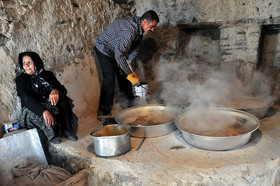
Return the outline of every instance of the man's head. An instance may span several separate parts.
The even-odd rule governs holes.
[[[156,12],[152,10],[148,10],[150,11],[147,11],[142,15],[140,19],[141,21],[141,26],[145,33],[147,34],[154,31],[154,30],[156,26],[159,21],[159,18]]]

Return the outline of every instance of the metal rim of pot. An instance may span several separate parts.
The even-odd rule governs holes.
[[[196,110],[200,110],[198,108],[194,108],[187,111],[176,118],[175,122],[175,126],[182,132],[184,140],[191,145],[201,149],[212,150],[220,151],[221,150],[230,150],[241,147],[248,143],[251,137],[252,133],[258,129],[260,125],[260,122],[258,118],[252,114],[251,114],[247,112],[236,109],[228,108],[210,108],[208,109],[213,109],[220,110],[228,112],[235,112],[240,114],[245,117],[254,121],[256,125],[256,127],[250,131],[239,135],[233,136],[224,136],[220,137],[206,136],[200,135],[190,132],[183,130],[179,125],[180,121],[187,113],[192,111],[196,109]]]
[[[274,102],[271,102],[266,105],[267,106],[256,108],[245,108],[241,109],[237,108],[236,109],[247,112],[255,116],[260,119],[266,116],[266,115],[268,111],[274,104]]]
[[[99,127],[90,132],[90,136],[92,137],[94,146],[94,152],[97,156],[106,157],[111,157],[120,155],[125,153],[129,151],[131,148],[130,133],[129,135],[130,129],[131,129],[129,125],[121,124],[111,124],[113,125],[108,125]],[[96,133],[104,128],[108,128],[111,127],[124,127],[128,130],[124,133],[119,135],[105,136],[94,136],[94,133]]]
[[[111,125],[107,125],[101,126],[95,129],[90,132],[90,136],[94,138],[101,138],[99,139],[104,138],[108,138],[108,137],[112,138],[116,137],[116,138],[122,135],[126,135],[125,134],[130,132],[131,128],[129,125],[123,124],[109,124]],[[124,125],[129,127],[128,131],[123,134],[118,135],[106,136],[98,136],[100,137],[93,136],[93,134],[99,131],[103,128],[107,126],[109,127],[112,126],[116,126],[114,125],[119,126]]]
[[[134,137],[156,137],[166,135],[176,130],[176,127],[174,123],[175,120],[180,113],[179,110],[172,106],[168,106],[164,104],[144,104],[146,105],[132,107],[127,109],[125,109],[120,112],[116,114],[115,119],[117,123],[122,124],[126,124],[128,123],[123,123],[123,121],[128,118],[125,118],[126,115],[131,115],[138,111],[149,109],[162,110],[170,111],[167,113],[172,114],[174,114],[174,120],[164,123],[156,125],[147,126],[143,125],[139,125],[135,126],[130,125],[131,129],[130,134]]]

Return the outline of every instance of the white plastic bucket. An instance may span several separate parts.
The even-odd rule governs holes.
[[[141,85],[137,87],[138,86],[133,87],[135,88],[135,95],[139,97],[145,101],[147,102],[148,97],[149,93],[147,90],[148,90],[148,85],[147,83],[143,84],[143,82]]]

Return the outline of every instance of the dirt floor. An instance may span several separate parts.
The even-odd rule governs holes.
[[[212,151],[200,149],[190,145],[182,138],[182,133],[178,130],[164,136],[153,138],[147,138],[142,145],[141,150],[136,150],[139,145],[142,141],[142,138],[131,137],[131,148],[129,152],[115,157],[98,157],[94,153],[93,141],[89,134],[94,129],[102,125],[95,117],[82,119],[80,121],[80,127],[78,133],[79,141],[73,142],[64,140],[61,144],[52,146],[56,151],[69,156],[73,164],[78,161],[82,166],[89,167],[91,171],[88,181],[90,185],[98,184],[115,185],[187,185],[253,185],[275,185],[279,184],[279,158],[280,150],[279,139],[280,126],[279,123],[280,119],[279,106],[274,106],[269,112],[267,116],[260,120],[261,124],[258,130],[253,133],[249,142],[245,145],[236,149],[225,151]]]

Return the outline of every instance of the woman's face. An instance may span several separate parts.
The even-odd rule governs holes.
[[[32,60],[29,56],[24,56],[23,58],[22,65],[23,63],[23,68],[26,73],[30,75],[34,74],[35,70],[34,69],[34,64]]]

